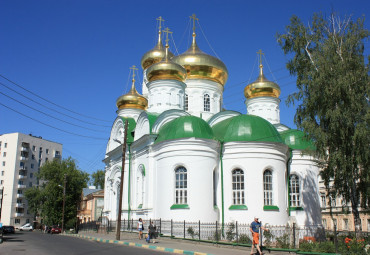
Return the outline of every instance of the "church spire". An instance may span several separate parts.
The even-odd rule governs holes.
[[[196,35],[195,30],[195,21],[198,20],[199,20],[194,13],[193,15],[189,17],[189,18],[193,20],[193,29],[192,38],[193,36],[192,44],[195,45],[196,43],[196,38],[195,40]]]
[[[261,78],[263,75],[263,70],[262,57],[264,54],[261,49],[256,53],[259,55],[259,62],[260,74]]]
[[[156,18],[158,19],[155,19],[159,21],[159,25],[158,36],[159,34],[158,40],[158,44],[161,44],[161,37],[162,29],[161,31],[162,27],[162,22],[166,21],[160,16],[161,17]]]
[[[165,46],[166,50],[165,55],[165,59],[167,62],[168,58],[169,46],[168,42],[169,40],[168,35],[174,33],[170,31],[168,27],[164,30],[163,31],[165,34],[166,32],[166,38],[165,42],[166,42]]]

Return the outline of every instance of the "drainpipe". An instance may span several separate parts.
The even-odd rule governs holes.
[[[290,167],[292,160],[292,149],[289,148],[289,157],[287,161],[287,189],[288,193],[287,191],[288,201],[288,216],[291,216],[290,198]]]
[[[220,156],[221,174],[221,190],[222,208],[222,216],[221,220],[222,224],[222,234],[224,237],[224,193],[223,176],[223,142],[220,141]]]
[[[131,144],[130,142],[128,145],[129,167],[128,174],[129,174],[128,179],[128,225],[130,221],[131,205],[131,186],[130,188],[131,180],[131,151],[130,153],[131,146],[130,148]]]

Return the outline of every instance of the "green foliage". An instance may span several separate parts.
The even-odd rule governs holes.
[[[40,168],[39,176],[41,185],[37,188],[28,189],[25,195],[30,205],[32,211],[39,214],[43,219],[45,224],[50,225],[58,224],[61,225],[62,221],[63,201],[64,177],[66,174],[65,193],[65,207],[64,220],[66,229],[75,227],[77,209],[77,205],[80,200],[82,189],[86,187],[89,179],[88,174],[78,169],[73,159],[67,158],[69,159],[49,161]]]
[[[264,241],[265,246],[271,247],[272,245],[272,240],[274,236],[270,231],[263,231],[263,235],[265,239],[265,243]]]
[[[290,248],[290,241],[289,234],[285,234],[280,237],[277,237],[276,239],[277,247],[286,249]]]
[[[312,242],[304,241],[300,243],[299,248],[300,251],[315,252],[331,253],[335,253],[335,248],[334,243],[330,241],[322,242]]]
[[[228,230],[226,232],[226,238],[228,241],[232,241],[235,237],[236,234],[234,233],[235,229],[235,225],[234,223],[230,223],[229,226]]]
[[[197,231],[196,233],[192,227],[188,227],[187,232],[191,237],[193,240],[194,238],[195,237],[199,235],[199,234]]]
[[[249,235],[244,234],[240,234],[238,238],[238,243],[243,244],[252,244],[252,240],[247,236]]]
[[[93,184],[96,188],[101,187],[99,188],[104,189],[105,177],[105,172],[102,170],[97,170],[96,172],[92,173],[91,178],[92,176],[92,186]]]
[[[342,18],[333,14],[326,18],[321,14],[314,14],[311,22],[307,26],[296,16],[292,17],[285,34],[278,34],[278,41],[285,54],[291,57],[287,64],[288,71],[297,78],[296,84],[298,91],[290,95],[287,100],[288,104],[299,103],[294,120],[297,127],[303,130],[314,143],[316,148],[315,154],[320,160],[322,170],[322,177],[327,188],[332,184],[333,197],[340,196],[347,202],[351,202],[353,214],[358,227],[359,225],[359,214],[357,208],[361,197],[361,206],[365,208],[370,204],[370,170],[370,139],[369,74],[369,57],[365,58],[364,53],[364,41],[369,37],[370,33],[364,26],[364,18],[355,21],[348,17]]]

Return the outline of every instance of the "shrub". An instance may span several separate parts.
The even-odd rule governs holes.
[[[232,241],[235,237],[236,234],[234,232],[235,228],[235,224],[234,223],[230,223],[229,227],[226,233],[226,238],[228,241]]]
[[[265,239],[265,246],[271,246],[272,244],[272,240],[274,236],[270,231],[265,231],[264,230],[263,235]]]
[[[193,240],[194,238],[194,237],[199,235],[199,233],[194,231],[195,230],[191,227],[188,227],[187,232],[191,237]]]
[[[276,239],[277,243],[277,247],[286,249],[290,248],[290,242],[289,235],[287,234],[282,235],[284,236],[278,237]]]
[[[239,234],[238,243],[245,244],[252,244],[252,242],[250,238],[249,239],[248,235],[244,234],[241,234],[240,236]]]

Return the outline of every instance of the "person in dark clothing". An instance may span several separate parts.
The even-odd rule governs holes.
[[[149,227],[148,226],[149,234],[148,232],[149,236],[150,239],[148,240],[153,240],[153,243],[155,243],[155,240],[153,239],[156,239],[156,225],[153,224],[153,221],[151,221]]]

